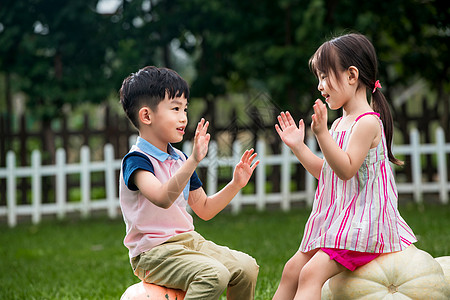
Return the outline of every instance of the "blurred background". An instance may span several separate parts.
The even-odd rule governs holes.
[[[435,256],[450,255],[450,184],[449,180],[450,166],[450,2],[446,0],[400,0],[380,1],[334,0],[0,0],[0,257],[0,299],[118,299],[128,286],[139,281],[132,273],[123,241],[125,229],[118,207],[118,181],[120,162],[136,132],[125,116],[119,103],[118,92],[125,77],[147,65],[172,68],[187,80],[191,88],[188,113],[190,123],[183,143],[175,146],[188,152],[195,125],[202,116],[210,121],[211,142],[208,156],[197,171],[209,195],[230,180],[235,162],[243,148],[256,147],[262,161],[248,185],[230,204],[232,211],[240,214],[221,213],[208,223],[195,217],[196,229],[208,239],[248,253],[257,259],[260,267],[255,299],[271,299],[277,287],[284,264],[298,247],[313,197],[315,181],[282,144],[273,127],[280,111],[289,110],[297,121],[302,117],[307,124],[311,122],[312,104],[319,96],[316,78],[309,70],[308,60],[322,43],[334,36],[356,31],[367,35],[377,49],[382,90],[389,101],[395,124],[394,153],[406,163],[395,170],[400,196],[400,211],[419,239],[417,246]],[[309,134],[310,146],[317,149],[314,138]],[[330,112],[329,121],[335,119],[340,112]]]
[[[38,149],[42,155],[42,164],[55,164],[56,149],[65,148],[68,163],[80,160],[80,146],[87,145],[91,148],[91,160],[102,159],[104,145],[108,143],[114,147],[114,157],[120,159],[129,149],[128,139],[137,132],[126,119],[119,104],[118,93],[122,80],[131,73],[147,65],[172,68],[187,80],[191,88],[189,115],[190,125],[184,140],[190,140],[196,123],[201,116],[211,122],[210,131],[214,140],[219,141],[219,155],[232,153],[232,143],[237,140],[251,147],[260,139],[267,143],[267,153],[279,153],[281,144],[273,128],[278,112],[289,109],[297,120],[303,118],[309,124],[314,99],[320,97],[315,76],[308,69],[308,60],[320,44],[333,36],[357,31],[368,36],[378,52],[380,73],[379,78],[391,107],[396,128],[395,145],[410,144],[410,129],[418,128],[421,143],[433,143],[437,127],[443,129],[446,141],[450,140],[449,106],[450,98],[450,5],[448,1],[398,0],[385,1],[325,0],[282,0],[278,1],[206,0],[181,1],[177,0],[1,0],[0,9],[0,167],[5,167],[7,151],[16,153],[17,166],[29,166],[32,151]],[[431,182],[437,175],[437,162],[430,154],[423,158],[423,176]],[[405,167],[397,171],[399,177],[411,182],[410,156],[404,154]],[[0,179],[0,205],[6,205],[6,179]],[[44,201],[51,201],[52,183],[44,178]],[[31,181],[19,180],[19,192],[30,188]],[[28,203],[26,192],[21,192],[19,202]],[[269,175],[280,178],[276,167]],[[299,171],[297,177],[304,178],[304,172]],[[339,112],[329,115],[332,121]]]

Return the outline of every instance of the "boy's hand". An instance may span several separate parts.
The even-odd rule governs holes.
[[[316,136],[324,132],[328,132],[327,121],[327,109],[325,105],[322,101],[318,99],[313,106],[314,112],[312,116],[312,121],[311,128],[314,133]]]
[[[192,155],[196,162],[199,163],[206,155],[208,151],[208,146],[210,139],[210,135],[207,131],[209,124],[210,123],[203,118],[202,118],[198,124],[196,130],[194,138],[194,142]]]
[[[281,112],[277,119],[278,119],[279,124],[276,124],[275,127],[276,130],[282,140],[288,147],[292,149],[304,143],[305,129],[303,120],[299,121],[298,127],[297,127],[293,118],[289,112]]]
[[[242,156],[240,161],[236,166],[234,172],[232,181],[236,184],[241,188],[245,187],[257,165],[259,164],[259,160],[258,160],[252,165],[253,161],[257,155],[257,153],[253,153],[255,149],[249,149],[251,150],[246,150]]]

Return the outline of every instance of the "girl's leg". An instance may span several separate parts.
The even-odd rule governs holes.
[[[298,288],[294,300],[302,300],[306,299],[311,300],[321,300],[321,290],[323,285],[328,279],[345,270],[343,266],[334,260],[330,259],[329,255],[321,250],[319,250],[305,265],[301,270],[298,283]]]
[[[276,292],[272,300],[287,300],[294,299],[295,294],[297,290],[300,272],[317,251],[318,250],[314,250],[306,253],[299,251],[285,264],[282,275],[280,283]]]

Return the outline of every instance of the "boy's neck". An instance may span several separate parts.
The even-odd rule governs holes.
[[[149,134],[145,135],[141,133],[139,135],[140,137],[148,142],[160,150],[166,153],[168,153],[168,143],[159,142],[158,144],[157,139],[155,139],[148,135]]]

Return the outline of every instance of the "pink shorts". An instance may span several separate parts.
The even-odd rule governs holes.
[[[377,253],[372,253],[360,252],[342,249],[322,248],[320,249],[331,257],[329,258],[332,259],[339,263],[349,270],[354,271],[357,267],[362,266],[368,263],[376,258],[381,254]]]

